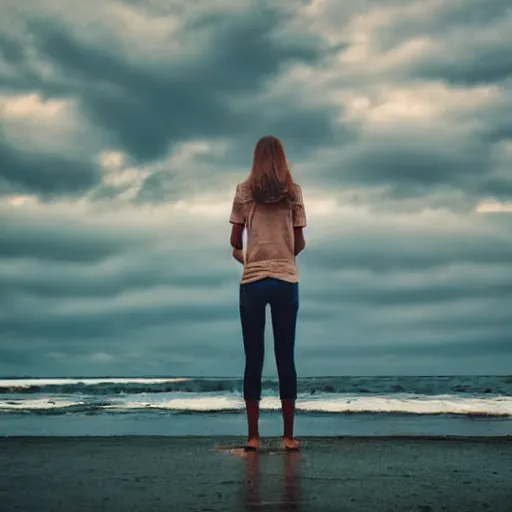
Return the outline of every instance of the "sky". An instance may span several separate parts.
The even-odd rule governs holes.
[[[247,177],[256,140],[269,133],[282,139],[295,181],[302,186],[308,220],[306,249],[298,258],[301,298],[295,351],[299,376],[380,375],[510,374],[512,366],[512,15],[510,0],[362,0],[357,2],[280,0],[87,0],[3,0],[0,5],[0,376],[242,376],[243,356],[238,308],[238,286],[242,268],[231,256],[228,220],[236,184]],[[267,316],[265,376],[275,376],[270,320]]]

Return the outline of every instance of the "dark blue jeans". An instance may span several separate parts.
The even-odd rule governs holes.
[[[295,399],[297,395],[297,379],[294,356],[296,324],[299,305],[299,292],[298,283],[291,283],[276,279],[266,278],[255,282],[240,285],[240,299],[239,306],[243,337],[245,356],[244,386],[243,390],[245,399],[252,400],[261,400],[261,384],[264,356],[264,335],[266,315],[266,305],[270,304],[274,341],[274,349],[279,381],[279,395],[281,399]]]

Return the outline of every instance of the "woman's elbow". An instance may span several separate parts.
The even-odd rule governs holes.
[[[231,231],[230,238],[230,244],[233,248],[241,250],[243,247],[243,226],[238,225],[234,225]]]
[[[295,256],[296,256],[302,252],[305,248],[306,247],[306,243],[305,240],[298,240],[295,245],[295,249],[294,250]]]
[[[305,248],[306,244],[302,228],[295,228],[294,231],[294,251],[295,255],[297,255]]]

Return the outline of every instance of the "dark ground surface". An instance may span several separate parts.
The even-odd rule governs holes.
[[[240,448],[242,439],[238,437],[124,437],[0,437],[0,511],[46,512],[133,511],[155,512],[281,510],[322,512],[337,511],[411,511],[512,512],[512,438],[487,439],[405,438],[305,438],[301,453],[285,453],[280,448],[278,438],[263,439],[261,453],[245,453]]]

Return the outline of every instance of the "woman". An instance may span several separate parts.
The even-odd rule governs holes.
[[[264,136],[255,145],[252,167],[248,178],[237,186],[230,219],[232,226],[230,241],[233,251],[233,257],[244,266],[240,286],[240,301],[239,305],[245,354],[245,366],[243,390],[248,424],[248,438],[244,448],[248,450],[257,450],[259,439],[258,421],[261,396],[261,382],[264,357],[265,306],[270,303],[274,340],[274,348],[279,380],[279,394],[282,405],[283,427],[283,447],[288,450],[299,450],[299,443],[293,436],[295,404],[297,393],[297,378],[294,359],[295,331],[299,302],[296,257],[305,247],[303,229],[307,224],[301,189],[292,179],[282,144],[275,136]],[[243,242],[244,227],[247,233],[247,246],[244,259]]]

